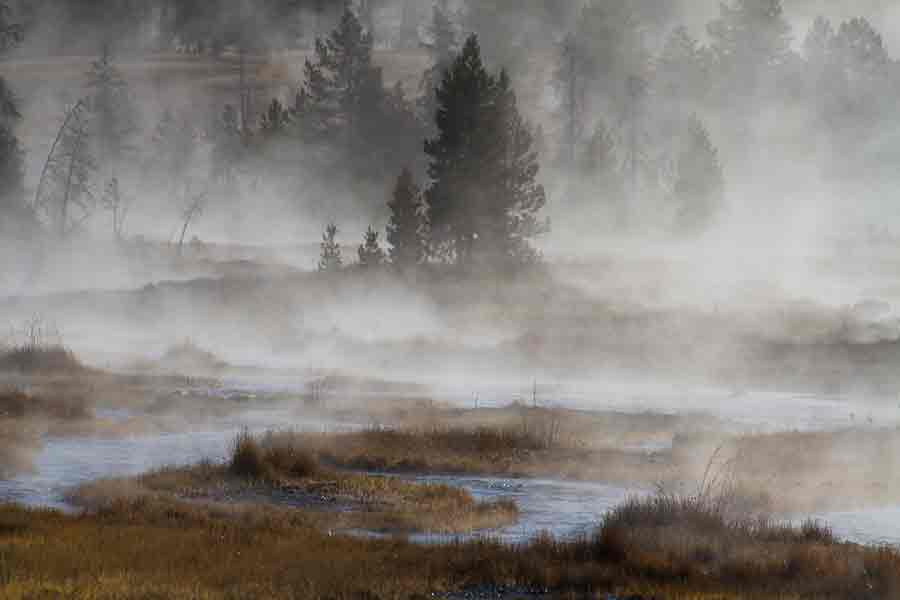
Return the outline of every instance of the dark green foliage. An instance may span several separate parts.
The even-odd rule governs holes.
[[[721,93],[728,99],[748,99],[782,67],[788,62],[791,49],[791,28],[785,17],[781,0],[732,0],[720,5],[719,16],[708,25],[707,30],[718,70],[718,81]]]
[[[418,105],[423,120],[427,123],[433,123],[437,109],[436,90],[442,80],[444,73],[451,63],[457,48],[457,36],[454,25],[448,16],[446,7],[435,3],[430,31],[432,40],[428,47],[430,55],[431,65],[425,72],[419,86],[419,95]]]
[[[724,192],[724,181],[716,150],[709,139],[709,135],[702,123],[697,118],[692,118],[689,123],[686,139],[682,150],[678,158],[674,197],[677,209],[676,226],[682,232],[695,233],[701,231],[710,225],[715,213],[721,208]]]
[[[415,163],[422,131],[399,85],[392,92],[385,89],[381,70],[372,63],[372,38],[349,8],[344,13],[337,28],[326,38],[316,40],[315,60],[307,60],[304,67],[304,84],[296,106],[298,131],[302,140],[330,148],[337,146],[339,157],[344,158],[340,165],[341,170],[350,169],[353,174],[365,177],[382,178],[384,172],[396,172],[402,164]],[[384,152],[387,146],[392,152]]]
[[[335,224],[330,224],[326,226],[321,245],[320,258],[318,266],[319,271],[324,272],[333,272],[341,270],[343,266],[343,262],[340,244],[337,241],[338,229]]]
[[[92,63],[91,69],[87,75],[88,105],[92,115],[92,139],[97,148],[96,155],[103,166],[116,162],[121,162],[123,158],[134,150],[133,139],[138,130],[137,121],[137,107],[132,98],[127,84],[119,70],[114,65],[110,45],[104,42],[100,57]]]
[[[365,233],[363,242],[358,249],[358,253],[359,265],[363,268],[373,268],[382,266],[385,262],[386,257],[384,251],[381,247],[379,237],[379,233],[370,226]]]
[[[399,177],[395,187],[392,200],[388,205],[391,211],[391,218],[387,228],[387,241],[390,246],[390,255],[391,263],[400,270],[407,270],[420,264],[425,260],[427,249],[427,222],[421,192],[408,169],[404,169]]]
[[[437,137],[426,142],[425,150],[430,159],[429,175],[433,181],[425,196],[430,210],[432,241],[435,251],[446,260],[460,264],[485,263],[528,262],[535,257],[529,242],[546,228],[537,218],[546,201],[544,190],[536,181],[539,168],[532,146],[532,135],[518,111],[515,96],[505,71],[494,77],[484,67],[477,38],[472,36],[445,75],[438,92]]]
[[[192,164],[197,147],[194,126],[185,118],[178,118],[173,111],[166,109],[154,132],[151,144],[150,168],[154,171],[154,175],[164,177],[171,185],[173,190],[186,178]]]
[[[236,178],[236,169],[244,156],[243,137],[238,112],[231,104],[225,106],[221,118],[215,122],[212,134],[213,145],[212,154],[212,178],[227,189],[233,189]]]

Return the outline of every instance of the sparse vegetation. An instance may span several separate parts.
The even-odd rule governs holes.
[[[25,374],[71,374],[85,371],[84,367],[71,351],[64,346],[58,329],[39,314],[28,319],[19,327],[13,329],[5,346],[0,345],[0,372],[17,372]]]

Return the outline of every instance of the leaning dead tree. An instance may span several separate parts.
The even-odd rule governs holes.
[[[67,113],[54,141],[42,171],[35,194],[34,207],[60,236],[64,237],[80,226],[92,213],[95,199],[91,190],[91,180],[97,166],[90,148],[88,118],[84,101],[79,101]]]
[[[182,257],[183,253],[184,242],[189,228],[193,221],[201,215],[203,211],[204,205],[208,192],[204,191],[197,194],[191,195],[189,190],[186,186],[185,193],[185,197],[186,201],[185,208],[182,214],[182,223],[178,246],[178,255]]]
[[[107,183],[102,200],[103,208],[111,213],[113,233],[117,241],[122,241],[124,234],[124,227],[128,214],[130,206],[126,197],[123,193],[117,177],[113,177]]]

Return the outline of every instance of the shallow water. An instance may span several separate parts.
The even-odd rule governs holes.
[[[305,420],[294,411],[275,409],[247,410],[238,416],[209,422],[206,426],[186,433],[166,433],[111,439],[86,438],[68,439],[47,439],[43,448],[36,456],[33,472],[0,482],[0,500],[35,506],[70,509],[65,500],[66,491],[85,482],[106,477],[131,476],[163,466],[195,463],[201,459],[224,460],[235,434],[245,428],[255,431],[286,429],[311,431],[353,429],[351,425]],[[514,498],[520,509],[520,519],[514,526],[476,534],[512,543],[526,541],[545,531],[560,537],[571,537],[589,533],[605,512],[631,495],[643,491],[602,484],[547,480],[519,480],[489,477],[428,476],[415,479],[464,487],[480,500]],[[900,545],[900,506],[893,508],[812,515],[830,524],[840,538],[864,543]],[[792,407],[801,421],[820,427],[836,424],[831,419],[817,420],[815,416],[823,410],[833,418],[844,411],[829,401],[807,403]],[[431,535],[412,536],[417,541],[432,543],[466,538]],[[108,418],[128,418],[125,413],[104,416]]]

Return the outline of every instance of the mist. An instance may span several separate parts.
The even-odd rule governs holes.
[[[494,497],[460,475],[554,482],[569,503],[548,510],[539,489],[522,515],[528,542],[535,513],[557,510],[582,528],[577,503],[595,493],[569,487],[573,481],[618,486],[610,499],[705,487],[716,468],[746,517],[767,511],[789,520],[822,514],[843,526],[841,511],[893,510],[900,505],[900,483],[891,466],[856,470],[895,452],[900,389],[900,226],[894,201],[900,180],[900,7],[882,0],[702,0],[489,0],[225,1],[18,0],[0,5],[0,499],[71,509],[87,484],[92,500],[105,494],[105,478],[147,477],[109,488],[149,491],[157,469],[209,458],[221,467],[241,440],[273,464],[258,466],[268,479],[302,448],[328,469],[405,477],[450,477],[450,485]],[[364,501],[342,497],[337,504],[350,514]],[[297,429],[292,439],[252,436]],[[79,461],[65,477],[67,453]],[[868,530],[851,541],[872,543]],[[500,527],[502,540],[521,540]]]

